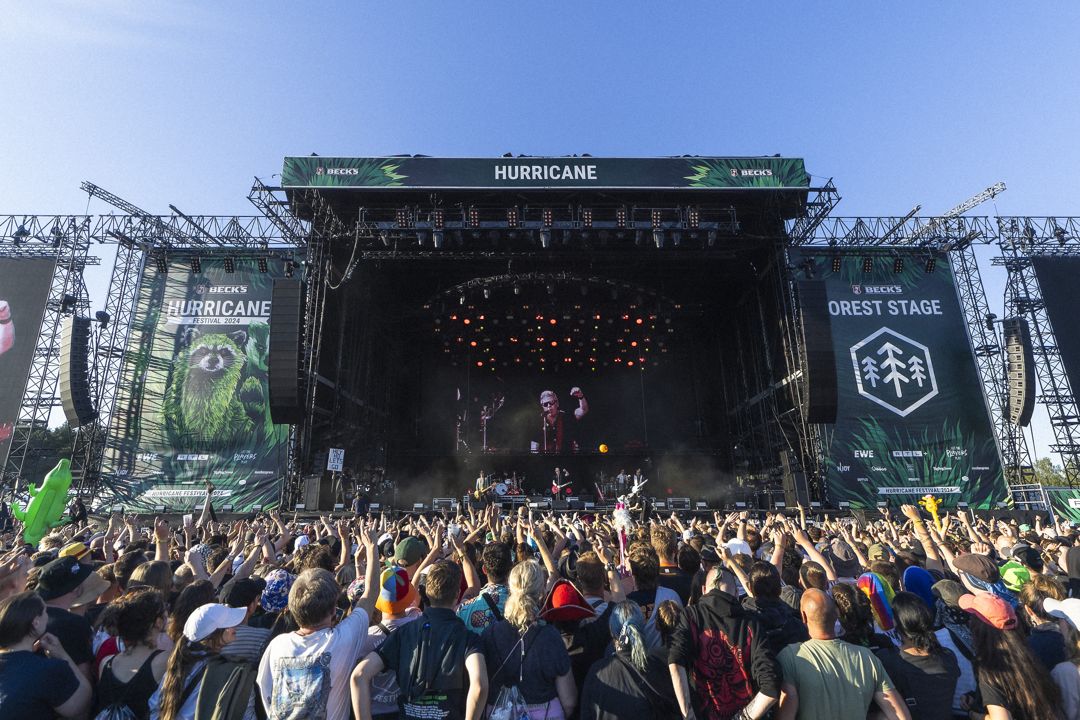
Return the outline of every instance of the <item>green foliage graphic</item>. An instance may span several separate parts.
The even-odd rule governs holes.
[[[806,187],[810,182],[802,160],[794,158],[736,158],[720,160],[687,159],[688,168],[692,173],[684,178],[690,181],[690,187],[711,188],[747,188]],[[744,176],[738,171],[745,170],[758,170],[767,168],[772,170],[772,176]]]
[[[282,175],[282,185],[289,186],[350,187],[399,187],[408,176],[399,173],[400,163],[381,159],[365,158],[336,158],[307,157],[303,158],[287,158]],[[347,174],[326,172],[331,169],[336,171],[345,170]]]

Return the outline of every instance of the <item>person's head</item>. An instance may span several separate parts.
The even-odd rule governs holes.
[[[522,632],[537,619],[540,612],[545,583],[543,573],[538,563],[533,560],[528,560],[514,566],[510,573],[508,582],[509,592],[504,614],[505,618]]]
[[[899,591],[901,587],[900,576],[897,566],[892,562],[885,560],[878,560],[871,563],[870,570],[887,582],[894,592]]]
[[[110,583],[95,573],[92,564],[81,563],[72,557],[63,557],[50,562],[41,569],[36,588],[38,594],[50,605],[65,609],[94,602],[101,593],[108,589]]]
[[[128,582],[136,568],[147,561],[145,554],[141,551],[130,551],[122,554],[114,563],[114,569],[116,580],[122,590],[126,590]]]
[[[1054,578],[1040,574],[1033,574],[1030,580],[1020,589],[1019,598],[1024,608],[1024,612],[1029,623],[1034,625],[1055,620],[1044,608],[1044,599],[1051,598],[1057,600],[1064,600],[1067,596],[1064,586]]]
[[[606,572],[604,565],[595,552],[589,551],[579,555],[576,566],[576,584],[584,595],[596,597],[602,597],[605,588]]]
[[[896,628],[905,647],[932,653],[940,652],[940,646],[934,633],[934,621],[933,614],[923,599],[914,593],[908,592],[900,592],[895,594],[892,600],[892,606]]]
[[[731,570],[722,564],[717,564],[711,568],[706,577],[706,582],[703,589],[706,593],[714,590],[719,590],[733,596],[737,594],[738,590],[737,578]]]
[[[701,567],[701,556],[699,550],[693,546],[692,542],[680,546],[677,552],[676,563],[680,569],[685,573],[690,574],[696,573]],[[700,538],[694,538],[691,540],[700,540]]]
[[[661,636],[662,643],[667,646],[678,622],[683,608],[674,600],[665,600],[656,606],[656,626]]]
[[[291,571],[298,575],[310,568],[321,568],[332,572],[337,564],[328,546],[320,544],[309,544],[302,547],[294,553],[293,561],[290,565]]]
[[[387,618],[401,617],[415,604],[418,594],[411,582],[407,573],[403,568],[391,567],[386,569],[381,573],[379,594],[376,603],[376,608]]]
[[[549,421],[553,421],[558,416],[559,410],[559,401],[554,391],[549,390],[545,390],[540,393],[539,401],[544,415]]]
[[[169,563],[162,561],[153,561],[139,565],[132,573],[127,584],[128,590],[140,587],[150,587],[159,590],[163,597],[168,597],[172,590],[173,584],[172,580],[173,574]]]
[[[829,595],[817,589],[812,588],[806,590],[803,594],[800,601],[800,611],[803,622],[806,626],[812,639],[829,639],[834,637],[837,618],[837,609]]]
[[[150,587],[134,588],[110,604],[113,613],[112,620],[118,634],[126,646],[133,647],[140,644],[154,647],[159,633],[163,630],[166,620],[164,599],[160,591]]]
[[[832,587],[830,592],[834,603],[836,616],[844,632],[844,639],[854,644],[868,645],[873,632],[873,614],[871,605],[867,596],[855,586],[847,583],[837,583]]]
[[[801,564],[799,568],[799,577],[800,583],[804,589],[816,589],[824,591],[828,590],[828,578],[823,566],[815,561],[806,561]]]
[[[1040,666],[1019,629],[1011,606],[1004,600],[987,593],[961,595],[960,606],[972,616],[969,626],[971,630],[973,651],[979,661],[977,669],[979,681],[993,686],[1001,691],[1013,718],[1032,720],[1051,716],[1046,710],[1060,707],[1060,692],[1048,673],[1032,671]]]
[[[230,608],[226,605],[207,603],[193,609],[184,622],[168,661],[160,692],[160,720],[177,720],[184,701],[184,692],[189,675],[197,662],[220,652],[222,648],[235,639],[235,627],[243,622],[246,614],[244,608]]]
[[[665,525],[661,525],[652,527],[651,536],[651,544],[659,559],[664,562],[670,564],[674,564],[676,560],[676,553],[678,546],[678,542],[677,537],[673,529]]]
[[[167,627],[167,634],[175,643],[183,633],[184,626],[188,618],[195,609],[203,605],[213,602],[215,595],[214,586],[207,580],[196,580],[182,590],[173,603]]]
[[[635,582],[635,587],[639,590],[652,590],[656,588],[659,571],[659,561],[655,551],[649,546],[638,546],[631,551],[629,558],[631,572]]]
[[[32,591],[24,591],[0,600],[0,648],[8,648],[28,638],[35,639],[46,633],[48,619],[45,603],[37,593]]]
[[[443,561],[435,563],[427,572],[425,588],[425,593],[431,605],[435,607],[452,609],[457,603],[462,576],[462,569],[455,563]]]
[[[759,560],[754,562],[750,569],[749,578],[750,589],[755,599],[779,600],[782,585],[780,575],[775,566],[768,562]]]
[[[614,605],[609,620],[609,630],[612,637],[614,646],[617,652],[630,659],[631,663],[640,670],[644,670],[647,662],[647,652],[644,639],[645,631],[645,619],[640,607],[632,601],[625,600]]]
[[[503,542],[493,542],[485,545],[482,556],[482,567],[489,582],[497,584],[504,584],[513,566],[513,561],[510,547]]]
[[[310,629],[329,624],[334,616],[340,589],[332,573],[322,567],[306,569],[298,575],[289,592],[288,601],[288,608],[293,618],[302,629]]]

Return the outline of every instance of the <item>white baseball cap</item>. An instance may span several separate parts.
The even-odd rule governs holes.
[[[307,545],[311,542],[310,538],[306,534],[302,534],[296,538],[294,545],[294,552]]]
[[[1080,599],[1074,598],[1070,598],[1060,601],[1053,598],[1045,598],[1043,601],[1043,607],[1046,612],[1054,617],[1068,620],[1073,627],[1080,629]]]
[[[194,610],[185,623],[183,633],[188,640],[194,642],[202,641],[216,631],[237,626],[244,622],[247,611],[247,607],[232,608],[223,604],[212,603],[203,605]]]

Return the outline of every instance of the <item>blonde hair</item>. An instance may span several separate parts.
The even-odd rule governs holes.
[[[509,595],[505,606],[504,617],[522,633],[538,618],[545,583],[543,574],[539,565],[535,560],[526,560],[515,565],[508,578]]]

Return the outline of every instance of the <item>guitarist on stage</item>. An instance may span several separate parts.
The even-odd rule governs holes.
[[[483,501],[486,505],[490,500],[489,491],[494,485],[494,483],[488,483],[488,477],[486,477],[483,471],[480,471],[475,483],[475,489],[473,495],[477,501]]]
[[[553,496],[558,497],[564,488],[570,487],[571,483],[573,482],[569,480],[569,470],[562,470],[560,473],[560,469],[556,466],[551,488],[551,492]],[[560,482],[560,480],[565,480],[565,482]]]

